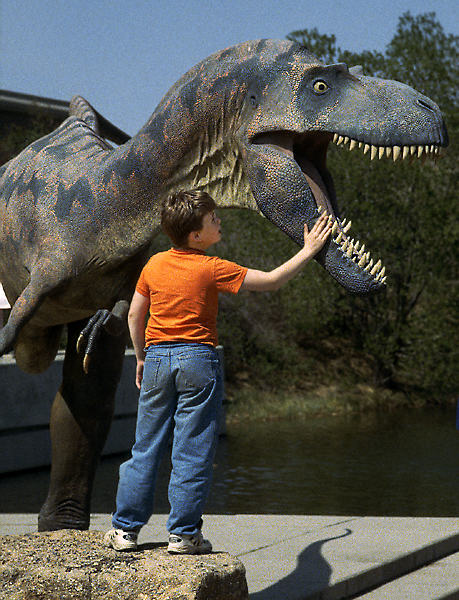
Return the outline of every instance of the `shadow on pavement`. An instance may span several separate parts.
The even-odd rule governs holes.
[[[250,600],[294,600],[304,598],[304,591],[311,593],[322,590],[327,587],[331,579],[332,569],[329,564],[323,557],[321,553],[321,549],[324,544],[330,541],[345,537],[352,534],[352,530],[346,529],[343,534],[317,541],[308,546],[299,554],[296,568],[291,574],[265,589],[254,593],[250,594]]]

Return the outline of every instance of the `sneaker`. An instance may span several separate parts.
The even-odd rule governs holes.
[[[107,547],[111,547],[117,551],[132,550],[137,549],[137,543],[138,533],[133,531],[124,531],[120,529],[111,529],[105,534],[104,539],[104,543]]]
[[[204,539],[201,532],[200,532],[195,535],[179,535],[171,534],[169,537],[169,543],[167,549],[169,553],[184,554],[204,554],[212,552],[212,546],[209,540]]]

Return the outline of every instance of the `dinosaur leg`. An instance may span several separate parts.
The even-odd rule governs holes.
[[[12,307],[7,323],[0,331],[0,356],[5,353],[11,351],[22,327],[33,315],[44,298],[47,290],[43,288],[41,283],[36,277],[27,285]]]
[[[15,345],[15,354],[16,364],[24,371],[28,373],[40,373],[47,369],[53,361],[58,351],[64,327],[63,325],[58,325],[50,327],[39,327],[30,322],[19,332]]]
[[[115,337],[105,332],[101,333],[96,348],[92,354],[91,370],[88,374],[84,373],[81,359],[76,351],[76,341],[85,322],[71,323],[68,327],[68,339],[61,387],[55,398],[52,409],[50,425],[52,445],[52,463],[49,493],[39,515],[38,527],[40,531],[68,528],[73,529],[85,529],[89,528],[90,512],[90,499],[96,466],[108,433],[113,413],[114,398],[121,371],[126,340],[126,332]]]

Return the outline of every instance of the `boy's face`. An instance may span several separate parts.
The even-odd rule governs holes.
[[[204,216],[202,220],[202,228],[199,230],[190,234],[191,247],[197,247],[204,250],[221,240],[221,229],[220,227],[221,221],[216,214],[214,210]]]

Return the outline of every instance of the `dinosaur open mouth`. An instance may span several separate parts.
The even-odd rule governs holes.
[[[332,177],[326,166],[327,147],[332,142],[351,151],[359,147],[365,154],[369,153],[370,160],[388,158],[394,161],[411,157],[419,158],[425,155],[435,159],[440,153],[440,145],[380,146],[357,140],[331,132],[311,132],[300,134],[287,131],[274,131],[257,135],[251,140],[252,144],[266,146],[283,156],[290,164],[295,163],[298,176],[305,179],[315,202],[316,217],[325,210],[333,224],[331,244],[340,252],[341,260],[371,276],[374,282],[380,285],[386,282],[385,270],[380,260],[371,257],[364,244],[350,237],[351,222],[340,218],[336,198],[335,190]]]

